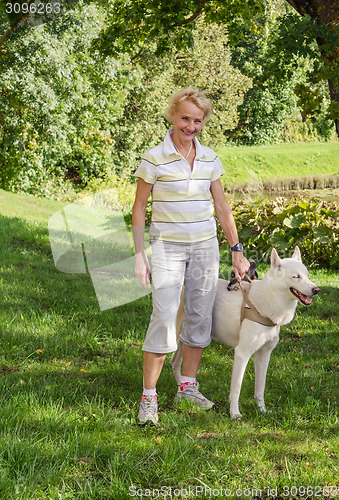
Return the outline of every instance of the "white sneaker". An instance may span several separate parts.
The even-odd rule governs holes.
[[[195,404],[199,408],[204,410],[215,409],[216,407],[214,403],[202,395],[198,390],[199,384],[197,383],[189,383],[189,382],[184,385],[190,384],[181,391],[179,386],[177,394],[175,398],[175,403],[182,400],[186,400],[191,402]]]
[[[151,425],[156,426],[158,423],[158,407],[157,396],[142,396],[139,407],[139,413],[138,415],[139,425]]]

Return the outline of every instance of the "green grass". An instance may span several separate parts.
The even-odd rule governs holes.
[[[0,461],[0,498],[6,500],[122,499],[147,497],[147,489],[171,489],[206,488],[233,493],[233,498],[254,498],[256,489],[258,498],[275,498],[275,487],[282,498],[307,498],[293,494],[292,485],[301,494],[308,485],[317,494],[314,498],[335,498],[334,487],[338,482],[336,383],[339,298],[338,294],[339,276],[329,270],[311,271],[311,277],[322,289],[309,308],[298,307],[295,320],[281,331],[281,341],[273,353],[266,388],[266,401],[271,413],[261,416],[253,401],[254,381],[253,362],[247,368],[241,395],[242,422],[234,422],[229,419],[228,396],[233,354],[229,347],[213,343],[205,352],[199,375],[202,391],[217,403],[218,411],[207,413],[198,412],[185,405],[177,407],[173,404],[176,388],[168,359],[158,384],[161,420],[159,428],[140,429],[135,423],[142,384],[142,344],[151,311],[151,295],[115,309],[100,312],[89,276],[59,273],[55,268],[50,251],[47,227],[48,218],[63,204],[7,193],[0,191],[0,284],[1,316]],[[198,498],[219,498],[207,491]],[[316,489],[332,485],[332,491]],[[236,489],[245,490],[241,495],[235,496]]]
[[[266,181],[276,181],[284,179],[290,180],[297,178],[314,178],[322,176],[329,180],[332,176],[339,176],[339,141],[330,143],[304,143],[249,147],[228,147],[220,148],[218,152],[227,174],[223,179],[225,187],[230,189],[238,185],[254,184],[258,186]]]
[[[15,217],[36,223],[42,223],[46,225],[50,216],[65,205],[65,202],[56,201],[43,198],[38,198],[30,195],[22,194],[20,195],[0,189],[0,213],[6,216]]]

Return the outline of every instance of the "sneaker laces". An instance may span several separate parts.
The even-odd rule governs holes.
[[[143,395],[141,399],[141,403],[143,403],[143,407],[144,406],[151,410],[155,409],[157,404],[157,395],[153,396],[151,396]]]

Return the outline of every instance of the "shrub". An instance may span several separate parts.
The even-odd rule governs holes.
[[[338,214],[339,204],[335,202],[328,202],[315,199],[307,199],[297,198],[290,200],[279,197],[274,200],[252,201],[248,203],[243,201],[233,203],[233,209],[240,240],[244,243],[247,258],[254,258],[257,262],[269,260],[271,250],[274,246],[282,257],[288,257],[297,244],[300,248],[303,259],[308,266],[327,267],[339,269],[339,218]],[[219,239],[222,249],[226,247],[226,240],[221,230],[219,222],[217,222]]]
[[[131,66],[127,57],[122,55],[118,58],[102,57],[98,52],[90,52],[92,42],[104,23],[103,10],[93,5],[70,11],[46,24],[29,29],[23,25],[13,33],[0,56],[1,89],[0,96],[0,186],[6,190],[23,191],[37,195],[46,195],[52,187],[62,188],[63,183],[84,186],[94,177],[104,177],[114,162],[115,143],[112,134],[118,117],[122,114],[127,96],[136,79],[136,72]],[[0,15],[0,27],[4,27]]]

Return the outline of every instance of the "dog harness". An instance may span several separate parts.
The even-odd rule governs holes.
[[[269,318],[265,317],[258,312],[254,305],[250,301],[248,296],[252,281],[246,274],[245,277],[250,282],[245,284],[240,283],[240,288],[242,292],[243,296],[243,300],[241,310],[240,325],[244,319],[248,319],[257,323],[261,324],[265,326],[269,326],[271,327],[277,325]]]

